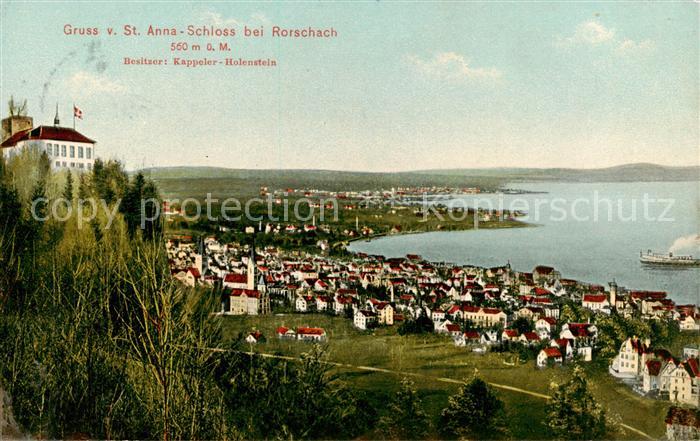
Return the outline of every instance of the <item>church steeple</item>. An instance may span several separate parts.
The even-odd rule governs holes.
[[[58,109],[58,102],[56,105],[56,110],[54,120],[54,126],[59,126],[60,122],[59,120]]]
[[[251,290],[255,290],[255,272],[256,266],[255,243],[255,237],[253,234],[253,239],[248,260],[247,271],[247,289]]]

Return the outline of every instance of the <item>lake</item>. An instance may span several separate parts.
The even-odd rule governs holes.
[[[448,204],[453,205],[519,209],[528,213],[522,220],[538,226],[530,228],[500,229],[483,229],[390,236],[372,240],[351,242],[349,250],[393,257],[404,256],[409,253],[419,254],[427,260],[486,266],[502,265],[509,261],[515,270],[530,271],[537,265],[549,265],[559,270],[563,277],[605,285],[614,279],[620,285],[631,289],[664,290],[676,303],[700,303],[700,268],[660,268],[643,266],[639,261],[639,251],[650,249],[660,252],[673,251],[677,254],[690,254],[700,258],[699,224],[700,216],[700,182],[639,182],[633,183],[554,183],[510,184],[514,188],[547,194],[493,195],[461,196],[451,199]]]

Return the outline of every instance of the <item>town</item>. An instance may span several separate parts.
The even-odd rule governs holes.
[[[346,318],[357,330],[371,333],[374,329],[397,327],[400,333],[419,330],[445,336],[445,342],[475,353],[491,351],[530,354],[537,369],[546,369],[574,362],[585,363],[606,355],[610,358],[609,375],[622,381],[639,394],[650,398],[667,400],[682,406],[698,407],[700,400],[700,374],[697,345],[686,345],[678,355],[656,346],[650,338],[635,335],[617,336],[621,342],[609,348],[609,338],[602,338],[600,324],[611,316],[676,328],[682,333],[697,333],[700,328],[700,315],[697,305],[677,305],[663,292],[640,291],[624,288],[611,281],[608,287],[565,278],[553,266],[537,266],[530,272],[515,271],[509,264],[491,268],[430,262],[417,255],[394,258],[357,253],[340,258],[314,253],[286,252],[275,247],[255,247],[253,243],[258,233],[249,228],[247,243],[222,243],[214,236],[199,238],[173,236],[166,242],[173,276],[188,286],[201,285],[220,295],[220,309],[212,313],[224,316],[269,316],[267,320],[274,321],[278,313],[303,315],[317,313]],[[278,324],[275,336],[265,336],[257,329],[248,329],[246,342],[256,344],[270,338],[322,342],[328,338],[326,331],[312,322],[294,329]],[[673,421],[683,421],[684,407],[673,407]]]

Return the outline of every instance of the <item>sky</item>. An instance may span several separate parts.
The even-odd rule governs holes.
[[[157,166],[217,166],[233,168],[328,169],[367,171],[497,167],[561,167],[594,168],[642,161],[667,165],[699,165],[699,122],[698,3],[494,2],[306,2],[284,3],[230,2],[0,2],[0,99],[25,98],[36,125],[52,123],[57,103],[62,125],[71,126],[73,102],[84,112],[75,128],[97,141],[98,156],[122,160],[129,169]],[[275,68],[232,67],[124,66],[123,57],[170,58],[174,57],[275,58]],[[185,28],[189,25],[238,29],[234,38],[144,36],[147,26]],[[272,38],[271,26],[286,28],[334,28],[339,36],[331,39]],[[170,52],[170,43],[213,44],[230,43],[231,53]],[[65,35],[64,25],[100,28],[98,37]],[[143,35],[133,37],[105,35],[108,26],[120,33],[124,24],[136,26]],[[239,36],[243,26],[264,27],[266,36],[254,39]]]

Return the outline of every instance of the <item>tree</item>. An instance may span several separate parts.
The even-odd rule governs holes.
[[[90,190],[87,178],[88,175],[83,173],[84,174],[80,174],[79,179],[78,198],[83,201],[87,200],[90,196]]]
[[[30,211],[29,222],[33,229],[35,230],[34,233],[38,233],[41,228],[43,221],[46,217],[48,206],[46,199],[45,186],[44,179],[37,181],[30,200]]]
[[[155,185],[152,181],[147,181],[143,174],[139,172],[128,187],[121,204],[120,209],[124,216],[129,234],[132,238],[138,229],[142,230],[144,239],[153,240],[162,230],[162,226],[160,218],[159,196],[158,191]]]
[[[566,383],[552,386],[552,397],[547,406],[547,425],[554,436],[563,439],[574,439],[578,440],[593,439],[599,439],[606,435],[607,429],[605,412],[596,401],[588,389],[587,380],[582,368],[576,366],[573,371],[570,379]]]
[[[427,415],[423,410],[422,403],[416,391],[414,382],[404,378],[401,383],[401,388],[391,401],[387,408],[388,414],[382,417],[379,421],[379,430],[386,438],[393,439],[418,439],[424,437],[428,432],[430,422]]]
[[[448,405],[441,413],[441,426],[446,436],[471,437],[494,439],[498,433],[502,434],[505,430],[503,423],[504,407],[503,403],[483,380],[477,377],[461,387],[457,393],[449,398]]]
[[[64,188],[63,197],[65,199],[70,203],[73,199],[74,190],[73,185],[73,179],[72,172],[68,171],[66,179],[66,183]]]
[[[397,332],[401,335],[411,334],[415,334],[432,333],[434,330],[434,324],[432,320],[423,313],[414,320],[405,320],[399,328]]]
[[[244,354],[235,349],[242,344],[240,340],[233,345],[234,350],[225,352],[216,370],[217,381],[224,392],[224,404],[227,409],[237,409],[226,414],[231,426],[240,428],[243,439],[305,439],[354,438],[367,429],[364,424],[375,419],[371,405],[365,401],[357,399],[353,391],[339,384],[330,373],[331,366],[325,361],[323,352],[319,346],[313,346],[309,352],[301,355],[299,363]]]
[[[13,96],[11,96],[8,102],[8,108],[10,116],[26,116],[27,112],[27,101],[26,99],[20,103],[16,102],[15,101]]]
[[[621,344],[627,337],[634,336],[645,338],[651,337],[653,329],[651,325],[646,321],[640,318],[625,317],[614,312],[609,315],[604,315],[596,319],[596,326],[598,329],[598,346],[600,355],[607,358],[611,358],[618,353]]]
[[[511,328],[518,330],[519,334],[524,334],[522,333],[530,332],[534,329],[531,321],[525,317],[519,317],[511,323]]]

